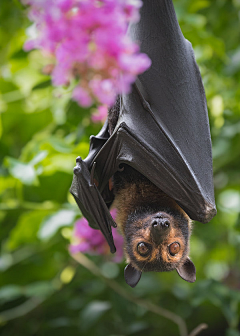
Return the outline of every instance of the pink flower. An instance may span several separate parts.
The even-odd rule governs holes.
[[[87,253],[93,255],[110,255],[109,246],[100,230],[96,230],[91,228],[88,224],[87,220],[84,218],[82,218],[75,223],[74,234],[74,238],[73,236],[74,242],[70,246],[70,253],[74,254],[79,252],[83,253]],[[121,262],[123,255],[123,246],[124,240],[122,236],[118,232],[116,228],[112,228],[112,232],[115,245],[117,250],[114,256],[113,261],[117,262]],[[116,210],[112,210],[111,214],[114,219],[116,215]]]
[[[77,86],[74,90],[72,95],[74,100],[78,102],[78,103],[84,107],[88,107],[91,106],[92,102],[92,100],[88,92],[84,89],[79,86]]]
[[[25,49],[39,48],[43,53],[51,54],[55,59],[55,67],[52,75],[53,85],[65,85],[73,81],[76,85],[73,91],[73,98],[81,105],[86,107],[95,103],[99,105],[103,104],[112,105],[120,92],[128,93],[137,76],[148,68],[151,62],[147,56],[139,53],[139,47],[126,36],[127,27],[130,21],[135,22],[139,20],[139,9],[142,4],[140,0],[22,0],[23,3],[30,6],[29,17],[35,24],[37,32],[37,37],[26,42]]]
[[[114,89],[114,85],[112,81],[109,79],[101,80],[103,79],[98,78],[97,79],[93,79],[93,80],[89,82],[89,85],[92,90],[93,94],[97,97],[98,100],[104,104],[111,105],[113,104],[116,98],[116,93]]]
[[[102,122],[102,123],[106,120],[108,113],[108,107],[106,105],[102,105],[98,107],[97,112],[97,113],[92,114],[92,117],[91,118],[93,122]]]

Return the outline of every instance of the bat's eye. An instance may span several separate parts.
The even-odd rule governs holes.
[[[173,256],[177,254],[180,250],[180,244],[176,242],[172,243],[169,247],[169,251],[171,256]]]
[[[137,246],[137,250],[140,255],[143,256],[147,256],[150,252],[150,247],[146,244],[144,242],[140,242]]]

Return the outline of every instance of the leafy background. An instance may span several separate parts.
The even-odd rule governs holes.
[[[4,336],[21,335],[132,335],[179,335],[176,324],[128,300],[111,289],[105,280],[95,275],[72,259],[67,250],[72,233],[73,223],[80,214],[68,192],[76,156],[86,157],[88,150],[88,139],[91,134],[96,134],[102,125],[91,123],[90,110],[80,108],[76,103],[72,102],[67,88],[52,88],[49,77],[41,73],[46,61],[38,51],[24,52],[22,48],[29,25],[24,9],[17,0],[1,0],[0,13],[0,169],[0,236],[1,240],[0,277],[0,334]],[[167,274],[144,274],[141,281],[135,289],[127,288],[123,278],[124,263],[119,265],[101,257],[90,257],[109,281],[116,281],[126,292],[172,311],[186,321],[189,331],[204,321],[209,327],[201,335],[220,335],[235,336],[240,335],[240,99],[240,0],[234,0],[175,0],[174,2],[181,28],[185,36],[193,45],[205,86],[209,110],[213,148],[215,190],[218,214],[209,224],[195,223],[191,243],[191,256],[197,268],[197,281],[193,285],[183,282],[175,272]]]

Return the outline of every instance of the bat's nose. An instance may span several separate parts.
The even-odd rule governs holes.
[[[168,218],[164,217],[160,216],[162,217],[153,218],[152,222],[151,223],[151,234],[153,241],[157,244],[161,243],[161,241],[165,238],[165,234],[167,233],[170,228],[170,222]]]
[[[170,223],[168,219],[166,218],[154,218],[152,221],[152,226],[153,230],[157,230],[160,231],[158,230],[168,229],[170,227]]]

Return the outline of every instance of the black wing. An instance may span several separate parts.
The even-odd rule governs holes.
[[[88,220],[90,226],[96,229],[100,229],[105,237],[110,247],[111,252],[113,253],[116,251],[111,230],[111,226],[116,227],[116,225],[112,218],[104,201],[96,186],[93,181],[93,176],[90,175],[87,165],[79,156],[76,161],[78,163],[74,169],[74,176],[72,184],[70,191],[74,197],[76,202],[85,218]]]
[[[160,130],[148,135],[151,148],[167,168],[168,172],[164,173],[159,172],[163,191],[176,200],[192,218],[205,222],[209,221],[216,213],[213,184],[211,141],[206,100],[201,77],[190,42],[185,39],[179,26],[173,5],[171,0],[145,0],[141,12],[141,19],[139,23],[130,27],[130,34],[133,39],[141,42],[141,51],[149,55],[152,61],[152,67],[138,78],[141,85],[137,84],[144,98],[148,103]],[[130,97],[123,97],[124,108],[128,106]],[[162,143],[162,138],[166,139]],[[133,112],[129,111],[129,115]]]

